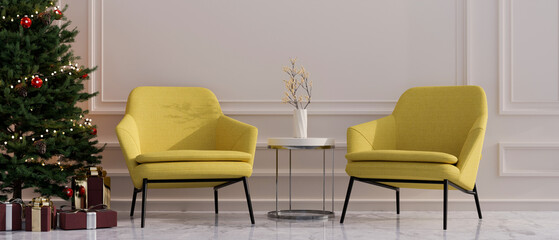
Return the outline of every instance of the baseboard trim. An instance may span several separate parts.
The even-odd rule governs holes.
[[[480,199],[482,211],[559,211],[559,199]],[[147,202],[147,209],[150,211],[213,211],[214,206],[213,199],[152,199]],[[350,201],[347,211],[395,211],[395,206],[394,199],[355,199]],[[442,199],[401,199],[401,211],[435,211],[442,210]],[[240,199],[220,199],[219,203],[220,211],[246,211],[247,207],[246,202],[244,198]],[[473,199],[449,199],[449,210],[454,211],[475,211],[475,204]],[[292,202],[293,209],[322,209],[322,199],[297,199]],[[275,209],[275,199],[252,199],[254,211],[269,211]],[[111,208],[118,211],[129,211],[131,202],[131,199],[112,199],[111,204]],[[288,209],[288,199],[280,199],[278,204],[280,209]],[[341,211],[343,204],[343,199],[335,199],[335,211]],[[68,202],[60,200],[54,200],[55,206],[68,205]],[[331,203],[327,198],[326,205],[326,210],[331,210]],[[141,205],[141,199],[136,204],[138,210]]]

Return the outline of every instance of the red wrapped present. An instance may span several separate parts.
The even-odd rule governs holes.
[[[0,201],[0,231],[4,231],[21,230],[22,228],[22,204],[15,201],[9,201],[11,202],[1,203]]]
[[[97,166],[98,167],[90,167],[90,170],[88,171],[87,184],[87,204],[89,208],[99,205],[104,205],[108,208],[110,208],[110,177],[105,176],[107,173],[101,167]]]
[[[61,210],[58,214],[59,222],[59,227],[64,230],[83,229],[89,229],[106,228],[113,227],[117,226],[117,212],[109,209],[89,209],[87,210],[83,210],[65,211]]]
[[[26,221],[25,228],[26,231],[32,231],[36,232],[43,231],[49,231],[55,227],[56,222],[53,216],[56,216],[56,209],[52,203],[49,198],[40,197],[32,199],[32,205],[25,208],[25,217]]]

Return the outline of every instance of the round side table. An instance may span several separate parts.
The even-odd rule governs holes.
[[[270,218],[300,220],[317,220],[333,218],[334,214],[334,159],[335,140],[332,138],[268,138],[268,149],[276,149],[276,188],[275,211],[268,212],[267,216]],[[291,168],[292,156],[290,151],[296,149],[323,149],[323,199],[322,210],[296,210],[292,209],[291,186],[292,173]],[[278,151],[281,149],[285,149],[289,150],[289,210],[278,210]],[[326,203],[326,149],[331,149],[332,157],[332,208],[330,212],[325,209]]]

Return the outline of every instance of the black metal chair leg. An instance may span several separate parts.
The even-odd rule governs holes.
[[[141,190],[134,188],[132,199],[130,214],[131,218],[132,216],[133,218],[135,207],[137,197],[137,193]]]
[[[215,214],[218,214],[218,190],[214,188],[214,200],[215,210]]]
[[[144,178],[143,180],[142,189],[142,204],[141,221],[141,228],[144,228],[145,224],[145,209],[147,197],[147,187],[148,179]]]
[[[346,196],[343,208],[341,217],[340,218],[340,223],[343,223],[344,221],[347,208],[351,193],[352,188],[354,181],[354,177],[350,177],[350,179]]]
[[[448,180],[445,179],[443,182],[444,187],[443,194],[443,230],[446,230],[447,228],[447,217],[448,199]]]
[[[400,214],[400,194],[399,187],[396,191],[396,208],[397,214]]]
[[[473,189],[474,195],[473,193],[475,201],[478,214],[479,219],[482,219],[482,215],[479,201],[477,190],[477,184],[476,186],[475,184]]]
[[[247,182],[247,178],[245,177],[242,178],[242,179],[245,191],[246,198],[249,211],[251,222],[252,224],[256,224],[255,223],[252,206],[249,190]],[[216,198],[216,202],[217,204],[217,200]],[[217,205],[216,208],[217,210]]]

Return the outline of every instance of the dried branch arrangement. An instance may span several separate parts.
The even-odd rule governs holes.
[[[288,103],[292,105],[297,109],[306,109],[311,102],[312,82],[309,78],[309,74],[302,65],[301,68],[296,68],[296,58],[292,58],[290,61],[291,66],[284,66],[283,71],[288,74],[289,78],[288,80],[284,80],[286,90],[282,99],[282,103]]]

